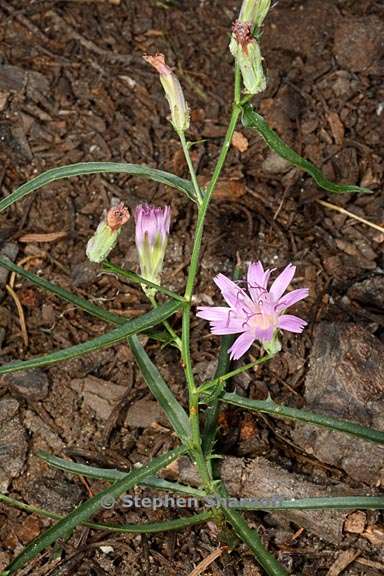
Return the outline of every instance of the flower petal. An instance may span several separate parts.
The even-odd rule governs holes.
[[[197,317],[211,321],[227,321],[229,312],[230,312],[230,308],[226,307],[202,306],[197,308],[197,312],[196,315]]]
[[[237,360],[246,353],[253,343],[255,339],[253,335],[248,331],[242,334],[236,339],[234,343],[228,351],[231,359]]]
[[[219,288],[222,294],[228,305],[235,309],[236,309],[240,314],[244,305],[248,307],[252,305],[252,301],[246,293],[234,282],[223,274],[218,274],[214,279],[214,281]]]
[[[234,334],[242,332],[247,329],[246,325],[246,317],[244,316],[239,317],[233,309],[228,307],[199,307],[196,316],[210,321],[210,326],[212,334],[220,335],[229,334]]]
[[[273,299],[276,303],[281,297],[292,280],[296,271],[296,267],[289,263],[286,267],[275,280],[272,285],[269,291]]]
[[[279,317],[279,328],[290,332],[297,333],[301,333],[304,329],[307,324],[305,320],[293,315],[283,315]]]
[[[271,326],[265,329],[257,328],[256,327],[255,334],[255,338],[261,342],[268,342],[272,340],[274,331],[275,330],[275,326]]]
[[[211,334],[215,335],[219,335],[238,334],[243,332],[247,330],[247,327],[245,327],[241,324],[232,324],[228,326],[224,326],[223,324],[215,323],[211,323],[210,327],[211,333]]]
[[[259,261],[257,262],[251,262],[248,268],[247,278],[248,290],[254,302],[257,302],[261,293],[265,292],[271,272],[270,270],[264,271],[262,263]]]
[[[302,288],[298,289],[292,291],[281,298],[278,302],[276,308],[279,311],[284,310],[301,300],[307,297],[310,291],[306,288]]]

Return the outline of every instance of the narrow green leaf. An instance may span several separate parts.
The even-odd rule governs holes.
[[[240,502],[233,507],[238,510],[262,510],[266,511],[303,510],[311,510],[340,509],[344,510],[351,509],[376,509],[374,510],[384,509],[384,496],[341,496],[337,497],[330,497],[294,498],[287,500],[275,498],[261,498],[258,503],[256,498],[249,502]]]
[[[191,435],[191,429],[189,419],[184,409],[176,399],[168,387],[157,368],[151,360],[136,336],[130,336],[128,341],[137,363],[141,371],[148,386],[167,416],[173,428],[183,443],[189,443]]]
[[[84,522],[81,524],[89,528],[118,533],[142,533],[144,534],[157,533],[166,531],[177,530],[205,522],[212,518],[213,512],[208,510],[191,516],[178,518],[171,520],[160,522],[149,522],[134,524],[111,524],[88,522]],[[14,508],[56,520],[60,520],[64,518],[62,515],[32,506],[16,500],[0,493],[0,501]]]
[[[228,522],[231,524],[235,532],[241,540],[247,544],[254,553],[257,560],[269,576],[288,576],[287,572],[280,564],[272,554],[265,548],[257,531],[250,528],[240,512],[231,507],[223,506],[221,509]],[[229,497],[229,496],[223,484],[218,484],[218,490],[220,497],[225,499]]]
[[[242,116],[243,125],[248,128],[255,128],[262,136],[270,148],[276,152],[280,156],[298,168],[310,174],[318,186],[332,193],[373,193],[369,189],[355,185],[342,185],[334,183],[326,178],[323,174],[320,169],[307,160],[302,157],[285,143],[281,139],[275,131],[271,129],[263,117],[252,109],[252,105],[246,105],[243,109],[243,118]]]
[[[86,163],[79,163],[51,169],[30,180],[22,185],[8,196],[0,201],[0,212],[4,210],[14,203],[42,187],[54,181],[70,177],[90,174],[103,173],[125,173],[134,176],[141,176],[177,189],[187,195],[191,200],[196,201],[193,188],[190,182],[165,171],[155,169],[144,165],[140,165],[125,163],[101,162],[90,162]]]
[[[347,433],[377,443],[384,444],[384,432],[371,428],[365,427],[356,423],[323,415],[313,413],[305,410],[293,408],[277,404],[271,400],[252,400],[245,398],[233,393],[226,393],[220,399],[221,401],[252,411],[267,413],[277,417],[297,420],[308,423]]]
[[[185,302],[184,298],[178,294],[162,286],[149,281],[144,278],[133,272],[122,268],[106,260],[103,263],[103,267],[106,272],[110,272],[127,279],[134,283],[151,287],[155,289],[159,292],[167,295],[172,298],[180,301]]]
[[[179,447],[174,450],[158,457],[154,459],[147,465],[139,469],[132,471],[123,478],[97,495],[87,500],[68,515],[48,529],[48,530],[28,544],[24,549],[11,563],[6,569],[5,573],[12,574],[34,558],[42,551],[60,538],[66,536],[74,530],[78,525],[83,523],[105,506],[106,500],[112,501],[134,487],[147,477],[153,475],[160,470],[167,466],[181,455],[186,452],[186,447]]]
[[[6,257],[0,257],[0,266],[5,268],[10,271],[18,274],[22,277],[28,280],[37,286],[54,294],[66,301],[78,307],[92,315],[109,323],[120,325],[127,324],[127,319],[102,308],[48,281],[41,277],[18,266]]]
[[[26,360],[6,364],[0,367],[0,374],[9,373],[35,367],[40,367],[49,365],[84,355],[84,354],[114,345],[132,335],[146,330],[160,323],[175,313],[180,307],[180,302],[174,300],[161,305],[157,308],[137,318],[127,321],[121,326],[103,335],[96,338],[74,346],[52,353]]]
[[[37,456],[55,468],[69,472],[73,474],[96,479],[114,482],[126,476],[127,472],[115,469],[105,468],[101,468],[74,462],[57,457],[43,451],[38,451]],[[196,488],[190,486],[168,481],[161,478],[151,477],[141,482],[140,484],[150,487],[171,492],[187,494],[193,496],[201,498],[205,498],[205,492]]]

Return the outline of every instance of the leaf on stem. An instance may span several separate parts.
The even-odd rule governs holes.
[[[141,371],[148,386],[167,416],[172,426],[183,443],[189,443],[191,436],[191,428],[189,419],[184,409],[174,396],[165,382],[157,368],[151,360],[136,336],[131,336],[128,341],[137,363]]]
[[[187,195],[189,199],[196,201],[194,190],[190,182],[170,173],[143,165],[124,163],[102,162],[89,162],[73,164],[51,169],[30,180],[22,185],[9,195],[0,201],[0,212],[24,197],[44,186],[54,181],[69,177],[89,174],[104,173],[125,173],[134,176],[141,176],[177,189]]]
[[[356,423],[319,414],[317,414],[304,410],[277,404],[270,399],[266,400],[251,400],[233,393],[226,393],[220,399],[221,401],[249,410],[258,412],[267,413],[280,418],[285,418],[302,421],[308,423],[347,433],[377,443],[384,444],[384,432],[371,428],[360,425]]]
[[[108,347],[114,345],[130,336],[144,331],[164,321],[176,312],[181,306],[180,302],[174,300],[161,305],[155,309],[137,318],[127,321],[121,326],[103,335],[80,344],[55,352],[27,360],[10,363],[4,365],[0,367],[0,374],[8,373],[36,367],[40,367],[49,365],[84,355],[84,354]]]
[[[180,447],[154,459],[147,465],[129,473],[109,487],[98,494],[88,499],[66,517],[59,521],[38,537],[28,544],[24,550],[17,556],[5,570],[5,574],[12,574],[34,558],[41,552],[60,538],[68,536],[78,525],[83,523],[105,506],[106,502],[112,503],[123,494],[141,482],[146,478],[153,475],[163,468],[167,466],[186,451],[186,447]]]
[[[105,480],[110,482],[114,482],[126,476],[127,472],[115,469],[107,468],[101,468],[74,462],[52,455],[43,451],[38,451],[37,456],[53,467],[73,474],[101,480]],[[144,480],[139,484],[162,490],[166,490],[170,492],[178,492],[202,498],[205,496],[205,492],[196,488],[190,486],[169,481],[155,477],[151,477]]]
[[[341,185],[332,182],[325,177],[319,168],[314,165],[309,161],[305,159],[287,145],[278,135],[273,129],[271,129],[264,118],[253,110],[251,105],[246,105],[243,109],[243,118],[242,116],[243,125],[248,128],[255,128],[262,136],[270,148],[276,152],[280,156],[298,168],[310,174],[318,186],[334,194],[343,193],[373,193],[369,189],[355,185]]]

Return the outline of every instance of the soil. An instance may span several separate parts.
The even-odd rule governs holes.
[[[196,302],[211,305],[218,295],[211,278],[218,272],[231,274],[237,261],[261,259],[266,266],[280,268],[291,262],[298,266],[297,284],[310,287],[310,297],[296,309],[310,324],[302,337],[284,337],[284,352],[275,360],[233,383],[241,394],[260,399],[269,391],[275,400],[294,406],[317,405],[316,385],[321,391],[319,409],[383,428],[384,381],[379,367],[383,344],[384,234],[317,203],[322,197],[378,224],[383,223],[384,7],[381,0],[280,0],[267,18],[261,43],[269,80],[267,91],[255,99],[255,105],[284,139],[338,182],[358,183],[375,191],[372,195],[327,197],[311,180],[270,153],[258,135],[240,126],[208,217]],[[230,110],[232,73],[228,42],[231,23],[239,8],[240,0],[31,0],[0,0],[0,180],[3,197],[33,176],[55,166],[84,161],[124,161],[148,164],[187,177],[187,169],[167,116],[167,105],[155,73],[141,60],[144,53],[161,51],[176,69],[191,107],[191,140],[204,141],[192,149],[203,182],[208,178],[217,157]],[[40,448],[78,461],[128,469],[175,445],[175,440],[135,367],[127,344],[44,370],[2,379],[0,386],[0,488],[23,501],[65,514],[103,483],[88,482],[51,469],[35,455]],[[86,261],[85,245],[113,197],[132,208],[141,201],[172,204],[173,224],[162,283],[174,290],[183,290],[196,213],[188,200],[176,192],[137,178],[101,175],[62,181],[48,186],[0,215],[0,249],[19,264],[130,319],[149,309],[140,289],[100,272]],[[61,553],[47,552],[19,573],[25,575],[187,575],[220,544],[210,525],[171,534],[118,536],[81,529],[61,545]],[[351,457],[351,442],[339,446],[337,437],[329,440],[337,456],[331,457],[322,438],[272,418],[253,415],[231,408],[221,414],[220,450],[231,457],[268,460],[276,466],[318,485],[340,482],[361,493],[380,490],[383,480],[381,466],[365,467],[360,443],[358,459]],[[356,534],[371,529],[363,547],[346,538],[334,543],[300,527],[300,523],[262,513],[247,515],[270,549],[294,575],[380,575],[384,570],[382,517],[377,513],[360,516],[351,519]],[[7,274],[1,273],[0,336],[2,362],[29,357],[84,341],[106,331],[103,324],[18,278],[13,286],[25,312],[28,340],[23,337],[15,304],[5,289]],[[51,521],[0,506],[0,569],[47,526]],[[192,351],[199,378],[213,372],[220,340],[208,334],[207,323],[192,318]],[[241,546],[215,560],[204,574],[254,576],[262,573],[249,550]],[[176,351],[150,341],[146,346],[179,400],[186,402],[185,384]],[[97,519],[122,523],[175,517],[176,511],[147,512],[138,510],[103,512]],[[137,267],[131,223],[122,234],[112,260],[132,270]],[[344,376],[339,373],[333,346],[340,346]],[[366,361],[375,375],[372,387],[363,376]],[[43,243],[28,235],[55,233]],[[322,349],[323,340],[333,342],[330,351]],[[333,388],[332,371],[339,375]],[[257,356],[254,348],[245,360]],[[355,399],[348,412],[348,397]]]

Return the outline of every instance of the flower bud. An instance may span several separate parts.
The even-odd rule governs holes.
[[[122,227],[130,218],[129,212],[122,202],[111,208],[105,215],[92,238],[87,242],[86,252],[88,259],[92,262],[99,263],[106,259],[108,255],[114,247],[116,243]]]
[[[135,219],[136,223],[135,232],[136,247],[138,252],[141,274],[146,279],[154,283],[159,284],[169,233],[171,211],[169,206],[161,208],[146,204],[138,206],[135,211]]]
[[[144,56],[145,61],[151,65],[159,72],[162,85],[171,110],[171,122],[174,128],[178,132],[183,132],[188,130],[190,124],[189,111],[188,106],[185,100],[182,88],[178,79],[171,69],[165,64],[165,58],[163,54],[157,54],[153,56],[149,55]]]
[[[244,0],[240,11],[239,18],[239,22],[246,22],[250,23],[252,28],[255,27],[260,28],[270,8],[271,0]]]
[[[233,33],[232,40],[230,44],[230,50],[239,65],[246,91],[250,94],[256,94],[265,90],[266,86],[266,80],[262,64],[263,60],[259,46],[256,40],[252,35],[251,24],[247,22],[236,21],[233,26]]]

